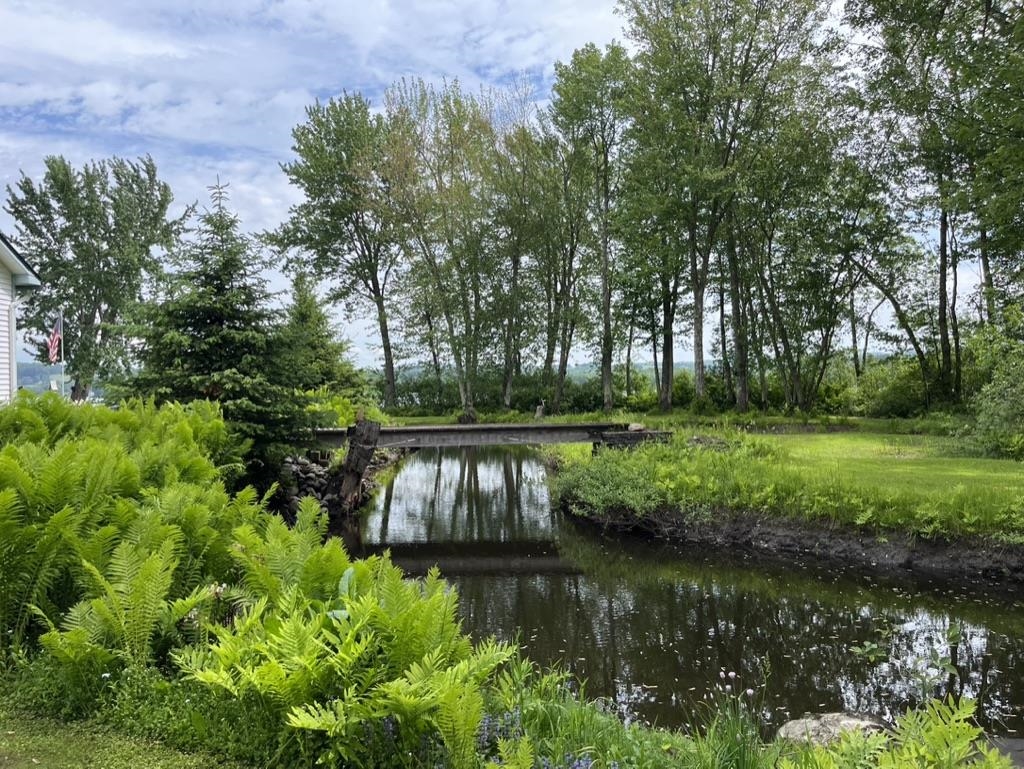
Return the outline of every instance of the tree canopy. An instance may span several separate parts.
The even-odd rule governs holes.
[[[123,324],[129,321],[162,269],[160,253],[173,247],[189,212],[176,219],[167,214],[173,199],[169,185],[159,180],[153,159],[146,157],[133,161],[118,158],[88,163],[78,170],[62,157],[52,156],[45,158],[45,174],[39,183],[24,174],[13,188],[8,186],[5,210],[15,219],[17,244],[38,269],[43,287],[25,297],[20,324],[25,328],[41,362],[47,359],[47,338],[59,315],[63,316],[64,351],[68,374],[73,380],[72,399],[84,399],[95,379],[123,372],[128,360]]]

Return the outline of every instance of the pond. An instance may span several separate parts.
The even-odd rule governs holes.
[[[363,554],[390,549],[394,561],[412,573],[423,573],[434,564],[458,588],[464,626],[473,636],[517,640],[529,657],[542,665],[564,664],[584,683],[586,695],[612,701],[625,717],[669,727],[686,726],[706,695],[727,685],[740,692],[753,689],[752,699],[770,727],[807,712],[855,711],[890,719],[925,696],[963,695],[978,700],[981,723],[994,734],[1024,735],[1024,603],[1018,598],[847,574],[809,562],[769,568],[729,553],[695,553],[642,539],[603,535],[599,530],[567,519],[552,509],[544,466],[535,452],[520,447],[421,451],[408,458],[376,498],[361,526]]]

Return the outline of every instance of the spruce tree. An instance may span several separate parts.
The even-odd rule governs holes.
[[[155,398],[158,403],[168,401],[187,402],[204,399],[220,403],[226,419],[241,437],[250,442],[248,478],[251,482],[270,475],[263,469],[283,456],[284,447],[308,427],[304,398],[291,382],[280,352],[281,314],[270,306],[272,296],[261,273],[267,262],[251,239],[240,232],[239,218],[227,208],[227,189],[219,184],[211,188],[211,208],[202,213],[192,237],[172,257],[178,269],[170,278],[165,298],[148,309],[140,334],[139,368],[127,388],[136,394]]]
[[[367,386],[364,378],[345,357],[348,347],[348,343],[340,339],[313,287],[312,280],[308,274],[300,272],[293,279],[292,301],[286,311],[286,319],[281,331],[278,346],[280,365],[288,372],[293,386],[306,391],[324,389],[332,393],[359,399]]]

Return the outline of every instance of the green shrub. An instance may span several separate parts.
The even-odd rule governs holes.
[[[927,409],[927,396],[917,361],[910,358],[895,356],[883,361],[869,361],[858,382],[858,392],[857,407],[860,412],[870,417],[891,417],[906,418],[919,416]]]
[[[263,595],[228,627],[211,626],[216,641],[179,652],[175,657],[182,670],[191,678],[239,699],[263,703],[266,718],[277,720],[280,733],[293,735],[294,749],[324,762],[368,762],[366,735],[380,733],[391,717],[401,754],[442,743],[451,766],[474,766],[476,734],[483,714],[482,686],[513,654],[513,648],[489,641],[474,649],[457,622],[455,595],[433,571],[423,582],[409,581],[385,558],[373,558],[348,565],[330,596],[313,599],[301,588],[301,573],[279,583],[275,598]]]
[[[694,379],[692,372],[685,370],[679,370],[674,372],[672,394],[672,402],[674,407],[681,408],[689,408],[696,398],[695,392]]]
[[[1002,358],[995,366],[991,381],[984,385],[972,403],[976,416],[974,436],[984,450],[992,454],[1010,457],[1019,460],[1024,459],[1024,351]]]

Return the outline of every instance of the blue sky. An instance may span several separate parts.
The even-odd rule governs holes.
[[[296,198],[277,165],[290,158],[290,130],[303,119],[305,106],[348,89],[376,99],[388,85],[400,77],[457,78],[469,87],[500,83],[524,71],[547,89],[555,60],[567,60],[574,49],[589,41],[603,44],[620,35],[621,19],[614,14],[614,0],[434,0],[426,3],[407,0],[211,0],[93,0],[89,2],[2,0],[0,7],[0,73],[0,180],[11,185],[22,171],[38,178],[46,154],[63,154],[76,164],[113,155],[151,154],[181,205],[205,198],[207,188],[218,176],[231,184],[233,202],[248,230],[275,226]],[[1,214],[0,228],[11,232],[10,217]]]
[[[297,198],[278,166],[290,158],[290,129],[303,120],[305,106],[345,91],[359,91],[378,103],[384,89],[402,76],[459,80],[468,87],[500,84],[525,72],[546,94],[556,60],[567,61],[575,49],[590,41],[602,45],[623,35],[613,0],[271,0],[0,0],[0,182],[12,186],[22,172],[39,179],[45,155],[61,154],[77,165],[115,155],[129,157],[150,154],[175,194],[176,208],[207,199],[207,188],[218,178],[230,184],[232,203],[247,230],[274,228]],[[346,328],[360,363],[373,363],[375,339],[358,322]],[[13,236],[12,218],[0,211],[0,229]]]

